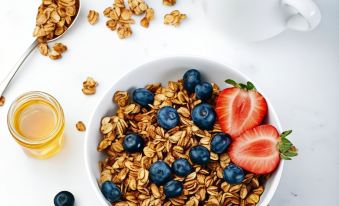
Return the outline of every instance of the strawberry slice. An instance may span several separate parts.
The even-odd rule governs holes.
[[[297,155],[297,150],[290,141],[286,137],[293,131],[288,131],[284,132],[280,135],[275,127],[271,125],[261,125],[246,131],[240,136],[233,141],[228,151],[231,161],[246,170],[253,173],[258,174],[267,174],[273,172],[277,167],[279,165],[280,159],[290,160],[292,156],[293,157]]]
[[[239,84],[232,80],[229,79],[225,81],[235,87],[227,88],[220,92],[216,102],[216,111],[219,123],[223,132],[227,133],[234,139],[241,135],[245,131],[261,124],[263,120],[266,115],[268,110],[266,101],[264,97],[259,93],[251,82],[247,82],[247,84]]]

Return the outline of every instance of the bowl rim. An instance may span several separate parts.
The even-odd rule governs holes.
[[[170,56],[167,56],[149,59],[140,64],[132,69],[128,70],[112,83],[110,87],[105,91],[97,102],[91,113],[90,118],[88,125],[93,125],[94,117],[99,106],[108,93],[113,89],[120,80],[130,75],[137,70],[148,65],[151,65],[157,62],[172,60],[174,61],[179,59],[186,60],[198,60],[208,62],[212,64],[216,64],[222,67],[225,67],[240,76],[256,85],[256,83],[249,78],[249,77],[238,70],[236,66],[226,63],[222,63],[219,61],[209,57],[208,58],[199,56],[189,55],[174,55]],[[102,194],[97,181],[90,169],[89,160],[88,149],[89,129],[85,132],[84,149],[84,156],[86,171],[88,177],[91,185],[97,197],[102,205],[107,206],[109,203]],[[276,172],[275,178],[272,181],[270,190],[266,191],[267,193],[262,202],[259,206],[264,206],[268,205],[276,191],[280,182],[284,166],[284,160],[281,160]],[[260,87],[255,86],[265,98],[270,109],[271,107],[272,118],[276,120],[276,126],[279,132],[282,132],[282,127],[280,121],[276,112],[270,101]]]

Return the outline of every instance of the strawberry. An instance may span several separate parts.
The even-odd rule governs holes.
[[[255,87],[251,82],[247,82],[247,84],[236,83],[235,81],[229,79],[225,81],[235,87],[227,88],[220,92],[216,102],[216,111],[217,115],[221,128],[224,132],[228,134],[234,139],[241,135],[245,131],[261,124],[263,120],[266,115],[268,110],[266,101],[264,97],[257,91]]]
[[[297,150],[290,141],[286,137],[293,131],[288,131],[284,132],[280,135],[275,127],[271,125],[261,125],[246,131],[241,135],[233,141],[228,151],[231,161],[246,170],[253,173],[258,174],[267,174],[273,172],[277,167],[281,159],[288,160],[297,155]]]

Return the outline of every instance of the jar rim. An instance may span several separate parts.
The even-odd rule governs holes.
[[[10,132],[15,139],[25,144],[34,145],[38,145],[43,144],[53,139],[55,135],[56,134],[62,129],[64,121],[64,113],[62,108],[59,102],[52,96],[51,95],[41,91],[31,91],[23,94],[16,98],[14,102],[11,105],[8,112],[7,117],[7,122]],[[13,114],[14,116],[16,110],[23,104],[27,102],[33,100],[35,100],[38,99],[44,100],[51,104],[56,111],[57,119],[56,125],[49,135],[40,139],[36,140],[29,140],[19,133],[14,126],[14,121]]]

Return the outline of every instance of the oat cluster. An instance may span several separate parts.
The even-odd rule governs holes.
[[[78,131],[83,132],[81,131],[86,131],[86,127],[84,123],[82,121],[78,121],[76,124],[76,127]]]
[[[0,96],[0,106],[3,106],[5,103],[5,97],[4,96]]]
[[[136,15],[140,15],[144,14],[149,7],[148,6],[144,0],[128,0],[128,5],[130,10]]]
[[[165,15],[164,18],[164,24],[167,24],[175,26],[179,26],[183,20],[184,20],[188,17],[186,16],[188,15],[180,13],[180,11],[179,10],[175,10],[170,13]]]
[[[264,190],[263,185],[268,176],[261,176],[248,173],[242,183],[237,185],[231,185],[223,180],[223,169],[230,164],[230,159],[227,153],[219,155],[210,151],[212,161],[205,167],[193,164],[189,157],[189,151],[193,146],[202,145],[209,149],[212,135],[217,132],[221,132],[220,125],[216,123],[213,129],[209,131],[199,129],[193,122],[191,118],[191,112],[195,105],[202,102],[193,95],[189,95],[183,87],[183,83],[180,79],[177,83],[171,80],[165,88],[159,83],[147,85],[146,88],[155,94],[154,101],[149,110],[142,108],[137,104],[130,101],[128,91],[118,91],[114,94],[113,99],[117,106],[116,113],[112,116],[103,117],[101,124],[102,139],[98,146],[98,151],[104,152],[108,157],[99,162],[101,174],[99,182],[111,181],[119,187],[123,195],[121,201],[111,204],[118,206],[137,206],[162,205],[166,206],[177,205],[197,206],[202,203],[208,206],[230,205],[255,206]],[[174,179],[183,182],[183,193],[180,197],[166,199],[163,186],[158,186],[150,181],[148,168],[156,161],[162,160],[171,165],[176,159],[181,157],[188,159],[194,168],[193,172],[186,177],[174,176]],[[167,131],[160,127],[157,122],[157,111],[164,106],[172,106],[178,111],[180,118],[179,125]],[[127,133],[136,133],[143,137],[145,145],[142,153],[125,153],[122,143]],[[209,103],[215,106],[215,99],[219,92],[219,87],[213,83],[213,96]]]
[[[103,12],[104,16],[110,19],[106,22],[106,26],[113,31],[117,31],[119,38],[124,39],[130,37],[132,34],[131,24],[135,23],[134,19],[132,19],[132,15],[144,15],[139,24],[143,27],[148,28],[151,22],[154,18],[155,13],[154,9],[150,8],[147,3],[143,0],[128,0],[128,9],[125,4],[125,0],[114,0],[114,3],[112,7],[107,7]],[[164,18],[164,23],[173,25],[177,26],[188,16],[185,14],[181,14],[177,9],[169,14],[166,14]],[[163,5],[173,6],[176,2],[176,0],[163,0]]]
[[[154,9],[150,8],[148,8],[145,13],[145,16],[141,19],[140,24],[142,26],[146,28],[150,27],[149,26],[150,21],[154,19]]]
[[[96,88],[98,85],[98,83],[91,77],[87,77],[86,81],[83,82],[83,86],[82,91],[85,95],[92,95],[96,93]]]
[[[49,56],[52,60],[61,59],[61,53],[56,50],[50,52],[47,43],[48,40],[51,40],[63,34],[69,27],[72,23],[78,11],[78,6],[75,0],[42,0],[42,4],[40,5],[36,19],[36,25],[33,34],[33,36],[37,38],[40,43],[38,47],[41,54],[45,56]]]
[[[134,24],[135,22],[132,18],[133,13],[130,9],[126,8],[124,0],[115,0],[113,6],[111,7],[107,7],[102,14],[109,19],[106,23],[106,26],[113,31],[117,31],[119,38],[123,39],[128,37],[131,36],[132,32],[131,28],[131,24]]]
[[[53,50],[50,50],[48,44],[46,43],[39,43],[38,48],[40,52],[41,55],[45,56],[49,56],[50,59],[55,60],[60,59],[62,56],[62,52],[63,54],[66,50],[67,52],[67,46],[61,43],[57,43],[53,46]]]
[[[172,6],[176,4],[176,0],[163,0],[163,4],[168,6]]]
[[[93,10],[89,10],[87,17],[88,22],[92,25],[96,24],[98,22],[99,18],[99,13],[97,11]]]

